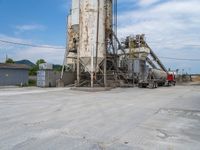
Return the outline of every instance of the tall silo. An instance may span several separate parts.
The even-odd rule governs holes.
[[[79,30],[79,0],[72,0],[72,7],[69,15],[67,19],[68,20],[67,29],[67,36],[68,34],[67,43],[67,59],[66,61],[67,65],[71,71],[74,71],[76,66],[76,61],[78,46]]]
[[[78,28],[79,24],[79,17],[80,9],[79,11],[80,7],[79,9],[80,4],[79,1],[81,0],[72,0],[72,7],[71,11],[72,19],[72,26],[75,31],[76,29],[75,28],[79,29]]]
[[[80,0],[80,36],[79,51],[79,55],[81,64],[85,67],[85,71],[87,71],[91,73],[95,72],[95,66],[97,66],[102,62],[104,58],[105,48],[105,0]],[[96,60],[98,61],[96,63],[95,59]]]
[[[103,61],[106,57],[107,43],[107,38],[111,37],[107,34],[112,30],[112,0],[80,0],[80,22],[79,27],[80,31],[79,36],[79,47],[78,58],[80,61],[85,70],[85,72],[89,72],[91,75],[91,81],[92,79],[94,74],[99,71],[99,66]]]

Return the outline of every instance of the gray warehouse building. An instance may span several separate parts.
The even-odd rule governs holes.
[[[29,67],[27,65],[17,64],[8,64],[0,63],[0,86],[11,86],[24,85],[28,85],[29,73]]]

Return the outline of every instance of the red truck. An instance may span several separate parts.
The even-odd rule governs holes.
[[[167,85],[170,86],[174,85],[175,86],[176,85],[175,74],[171,72],[168,72],[167,77]]]

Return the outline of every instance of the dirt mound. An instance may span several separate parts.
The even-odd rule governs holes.
[[[200,76],[196,76],[198,77],[195,77],[191,80],[195,82],[200,81]]]

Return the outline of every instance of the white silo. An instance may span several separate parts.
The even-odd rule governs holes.
[[[91,76],[91,80],[93,80],[93,75],[100,71],[100,64],[103,64],[103,60],[105,62],[103,68],[106,68],[106,62],[108,42],[112,40],[112,0],[72,0],[72,7],[70,15],[68,19],[68,58],[68,64],[75,62],[75,66],[77,69],[77,80],[80,84],[81,73],[89,72]],[[104,77],[106,71],[104,69]]]
[[[75,69],[76,65],[76,61],[78,45],[79,31],[79,11],[80,13],[79,6],[79,0],[73,0],[72,3],[72,7],[69,15],[67,19],[68,20],[67,29],[67,36],[68,34],[67,43],[67,58],[66,62],[68,66],[69,67],[73,70]],[[76,41],[77,41],[77,43],[73,42]]]
[[[105,4],[105,0],[80,0],[80,36],[79,51],[79,55],[81,64],[85,67],[85,71],[89,71],[87,72],[91,73],[95,72],[98,68],[98,65],[103,61],[106,47],[105,44],[105,23],[106,19]]]
[[[79,15],[80,9],[79,11],[80,7],[79,9],[80,4],[79,1],[81,0],[72,0],[72,7],[71,11],[72,21],[72,26],[75,27],[73,26],[78,26],[79,24]]]

